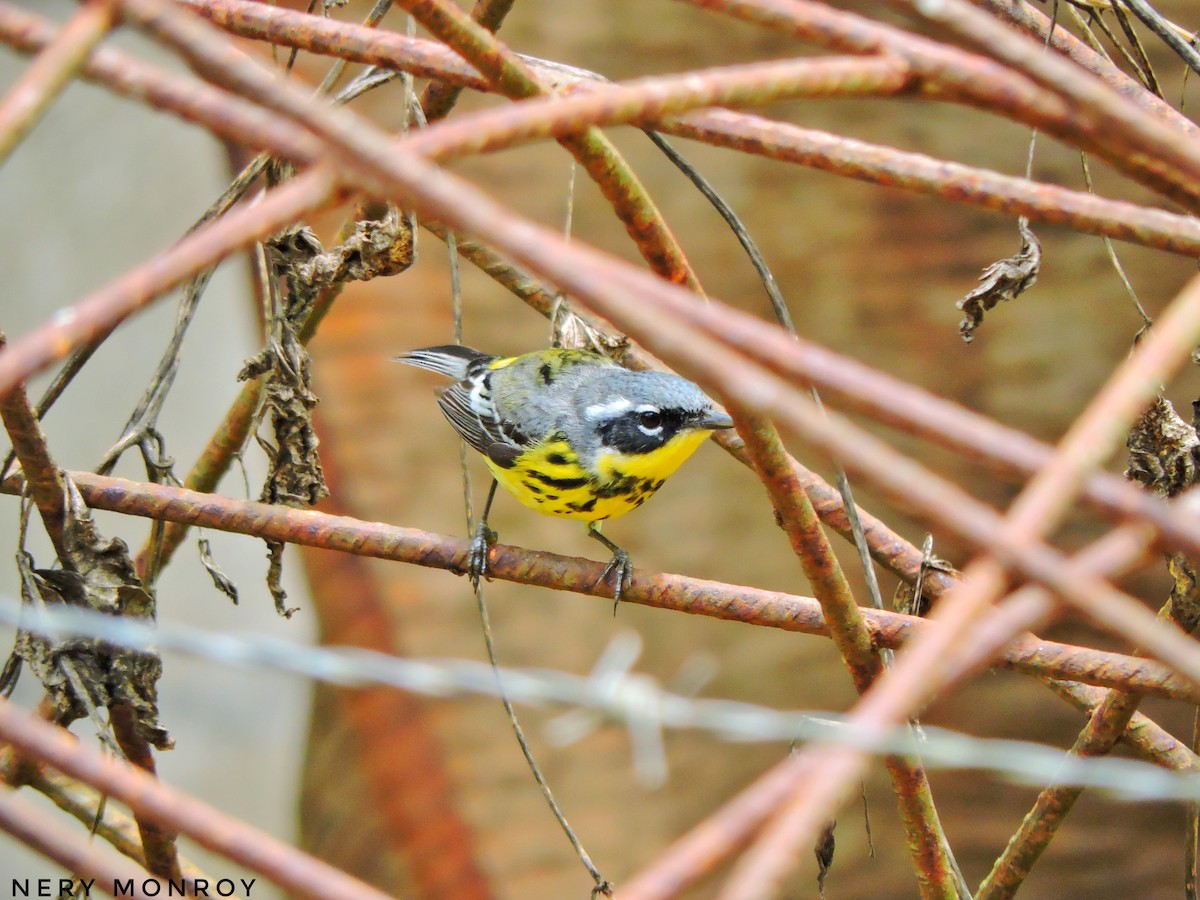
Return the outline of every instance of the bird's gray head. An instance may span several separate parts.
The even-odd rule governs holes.
[[[588,391],[596,397],[583,406],[582,413],[585,423],[598,438],[601,446],[626,454],[644,454],[661,447],[682,432],[733,427],[732,419],[726,414],[716,409],[714,403],[693,383],[677,375],[655,372],[637,372],[613,368],[593,380]]]

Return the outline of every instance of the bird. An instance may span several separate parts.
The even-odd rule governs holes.
[[[475,588],[486,574],[488,548],[498,538],[486,523],[498,484],[525,506],[548,516],[581,520],[590,536],[606,546],[613,556],[596,585],[614,576],[614,612],[633,571],[628,553],[601,533],[601,523],[641,507],[714,430],[733,428],[733,420],[694,383],[673,373],[628,370],[604,355],[588,350],[552,348],[504,358],[457,344],[410,350],[394,360],[448,377],[453,383],[437,392],[440,410],[462,439],[482,455],[493,476],[483,514],[472,541],[467,571]]]

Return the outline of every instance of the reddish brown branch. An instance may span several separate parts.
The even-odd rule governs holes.
[[[277,45],[409,73],[417,77],[434,79],[452,85],[486,92],[493,89],[477,70],[443,44],[425,39],[414,38],[384,29],[367,29],[360,25],[270,5],[242,0],[177,0],[181,4],[233,34]]]
[[[453,107],[461,91],[461,87],[454,85],[435,81],[426,86],[420,99],[420,104],[427,121],[431,122],[445,117]],[[471,19],[488,31],[495,34],[514,4],[516,0],[477,0],[470,14]]]
[[[142,891],[141,886],[147,878],[146,870],[112,851],[91,841],[82,830],[69,826],[60,819],[30,804],[12,789],[0,787],[0,828],[14,838],[82,879],[89,880],[105,893],[112,893],[116,881],[134,884],[132,896],[147,900],[150,896]],[[37,723],[43,728],[51,728],[43,723]],[[28,717],[29,722],[37,721]]]
[[[1063,438],[1054,457],[1035,476],[1013,505],[1009,516],[993,524],[992,545],[1029,546],[1061,520],[1085,473],[1099,465],[1123,441],[1127,429],[1163,381],[1186,360],[1200,337],[1200,279],[1194,279],[1175,299],[1148,335],[1116,371]],[[850,720],[863,727],[882,728],[904,722],[932,692],[941,689],[945,658],[1006,588],[1008,579],[997,548],[986,553],[965,572],[963,583],[948,593],[934,613],[942,627],[931,630],[897,658],[897,664],[853,713]],[[838,804],[844,801],[865,765],[867,754],[845,747],[806,750],[796,768],[809,767],[795,785],[790,797],[742,865],[754,867],[754,884],[764,887],[778,883],[792,864],[797,847],[813,841]],[[1118,592],[1100,580],[1090,579],[1096,592],[1076,608],[1101,603],[1111,606],[1104,615],[1109,629],[1139,642],[1150,633],[1174,665],[1194,678],[1198,659],[1195,642],[1156,621],[1152,629],[1145,619],[1151,614],[1130,598],[1117,601]],[[1050,567],[1059,575],[1068,567],[1059,562]],[[887,465],[882,457],[874,458],[874,466]]]
[[[102,47],[94,51],[82,68],[83,78],[102,84],[120,95],[175,114],[237,144],[271,151],[284,158],[299,162],[317,160],[321,146],[312,136],[236,96],[221,92],[193,79],[180,76],[160,67],[149,64],[118,50]],[[23,53],[38,53],[49,47],[59,33],[52,22],[5,2],[0,2],[0,40]]]
[[[1130,100],[1112,86],[1059,54],[1045,52],[1044,42],[1034,39],[963,0],[941,0],[936,4],[919,5],[909,0],[892,0],[893,4],[908,11],[918,21],[931,23],[954,35],[977,52],[1001,62],[1046,87],[1070,103],[1076,127],[1096,135],[1105,143],[1112,142],[1123,155],[1145,155],[1155,168],[1175,167],[1194,187],[1198,173],[1197,150],[1200,146],[1195,132],[1185,132],[1166,123],[1162,114]]]
[[[1200,228],[1195,219],[958,164],[726,110],[696,112],[656,121],[645,115],[619,117],[611,110],[601,119],[574,97],[557,97],[550,103],[562,123],[640,121],[665,132],[867,181],[928,193],[973,206],[1069,225],[1080,230],[1190,255],[1200,255]],[[243,0],[184,0],[198,12],[236,34],[438,78],[454,85],[486,90],[488,86],[456,56],[438,44],[383,31],[373,41],[367,28]],[[510,145],[490,132],[488,115],[508,115],[515,121],[532,113],[526,103],[517,108],[459,119],[458,134],[468,136],[467,147],[447,137],[438,154],[472,152],[468,143],[486,142],[488,150]],[[564,75],[529,59],[528,65],[546,78],[573,80],[576,88],[603,91],[633,90],[637,84],[602,88],[575,75]],[[869,59],[859,58],[861,66],[869,66]]]
[[[182,878],[176,845],[177,832],[168,827],[163,827],[158,821],[136,813],[135,819],[147,869],[153,874],[162,878],[178,880]],[[109,707],[110,723],[115,737],[127,761],[157,779],[157,769],[152,748],[141,733],[137,711],[128,705],[114,704]]]
[[[1127,75],[1111,62],[1059,24],[1051,29],[1050,19],[1032,5],[1024,3],[1012,3],[1007,0],[973,0],[980,6],[988,10],[994,15],[1012,23],[1034,36],[1043,45],[1049,33],[1051,47],[1106,82],[1125,97],[1161,117],[1165,123],[1183,132],[1194,134],[1198,131],[1197,125],[1145,88],[1142,84]]]
[[[320,900],[387,900],[386,895],[322,862],[159,781],[130,764],[106,756],[63,731],[34,718],[6,701],[0,701],[0,737],[20,750],[128,805],[135,811],[196,840],[201,845],[268,878],[294,896]]]
[[[976,46],[1037,73],[1037,81],[1022,71],[852,13],[836,10],[811,0],[688,0],[693,5],[716,10],[839,51],[865,54],[888,53],[905,60],[929,84],[929,89],[1039,128],[1105,158],[1128,175],[1192,208],[1200,202],[1200,163],[1194,138],[1164,123],[1161,117],[1130,101],[1099,80],[1056,55],[1043,53],[1040,44],[989,19],[993,27]],[[964,16],[971,11],[957,4],[953,8]]]
[[[883,670],[883,662],[841,566],[776,431],[769,422],[731,407],[730,411],[756,471],[819,603],[830,633],[859,693],[866,693]],[[956,893],[946,837],[939,818],[925,770],[916,758],[890,755],[884,761],[892,781],[922,897],[953,897]]]
[[[91,0],[64,26],[53,43],[45,48],[11,88],[0,103],[0,163],[4,160],[29,132],[78,71],[91,51],[103,38],[113,25],[115,17],[112,0]]]
[[[19,462],[31,498],[37,506],[48,535],[60,559],[67,565],[71,565],[72,555],[66,551],[63,532],[66,524],[67,484],[62,472],[49,454],[46,439],[23,384],[0,396],[0,417],[13,445],[13,452]],[[0,335],[0,349],[5,345]]]
[[[490,152],[539,138],[578,131],[582,123],[650,125],[665,116],[702,106],[735,106],[764,104],[776,99],[811,97],[895,96],[908,89],[911,74],[903,64],[888,58],[825,57],[755,63],[704,70],[684,75],[639,79],[623,85],[590,86],[569,96],[532,99],[520,104],[457,117],[407,135],[405,146],[431,159],[444,160],[458,155]]]
[[[1120,739],[1143,758],[1169,769],[1200,773],[1200,760],[1186,744],[1164,730],[1142,713],[1137,712],[1133,716]],[[1111,693],[1098,688],[1077,683],[1044,679],[1049,688],[1065,700],[1090,717]]]
[[[608,138],[595,128],[560,137],[558,142],[570,152],[597,185],[649,266],[667,281],[699,289],[699,283],[683,250],[640,180]],[[398,0],[398,4],[410,12],[423,26],[470,62],[505,96],[516,99],[539,95],[551,89],[487,29],[453,4],[444,0]]]
[[[77,472],[70,473],[85,501],[94,508],[326,549],[444,569],[459,575],[466,571],[468,541],[402,527],[194,492],[186,489]],[[622,601],[814,635],[829,635],[818,603],[812,598],[667,574],[651,574],[637,569]],[[999,666],[1026,673],[1200,702],[1200,692],[1165,666],[1154,661],[1027,637],[1012,641],[998,661]],[[605,564],[497,544],[489,556],[489,572],[499,579],[611,599],[611,588],[599,579]],[[882,610],[862,609],[876,646],[898,648],[931,625],[928,620]],[[9,493],[20,491],[19,479],[11,479],[2,486]]]
[[[145,866],[139,829],[136,821],[123,813],[113,804],[106,804],[103,794],[90,787],[45,767],[37,767],[31,774],[27,782],[29,788],[44,795],[64,812],[92,831],[94,835],[109,843],[120,853],[140,866]],[[182,880],[191,883],[201,880],[209,884],[215,884],[216,880],[185,859],[178,859]]]
[[[896,187],[983,209],[1064,225],[1080,231],[1191,256],[1200,256],[1200,225],[1195,218],[999,173],[751,115],[721,110],[707,110],[661,119],[653,125],[657,130],[714,145],[801,165],[874,184]]]

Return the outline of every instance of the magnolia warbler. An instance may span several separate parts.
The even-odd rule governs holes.
[[[488,545],[497,539],[486,520],[499,482],[524,505],[546,515],[583,520],[589,534],[614,553],[600,580],[614,574],[614,596],[617,601],[632,572],[628,553],[600,533],[600,523],[638,508],[699,446],[712,430],[732,427],[732,421],[694,383],[671,373],[629,371],[601,354],[583,350],[551,349],[502,358],[461,346],[449,345],[415,350],[399,355],[396,360],[447,376],[456,382],[438,393],[439,407],[459,435],[483,456],[494,478],[471,550],[469,572],[474,584],[485,574]]]

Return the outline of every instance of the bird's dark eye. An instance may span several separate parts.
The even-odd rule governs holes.
[[[662,422],[662,417],[660,412],[656,410],[646,410],[639,413],[638,420],[641,427],[648,430],[653,430],[661,426]]]

